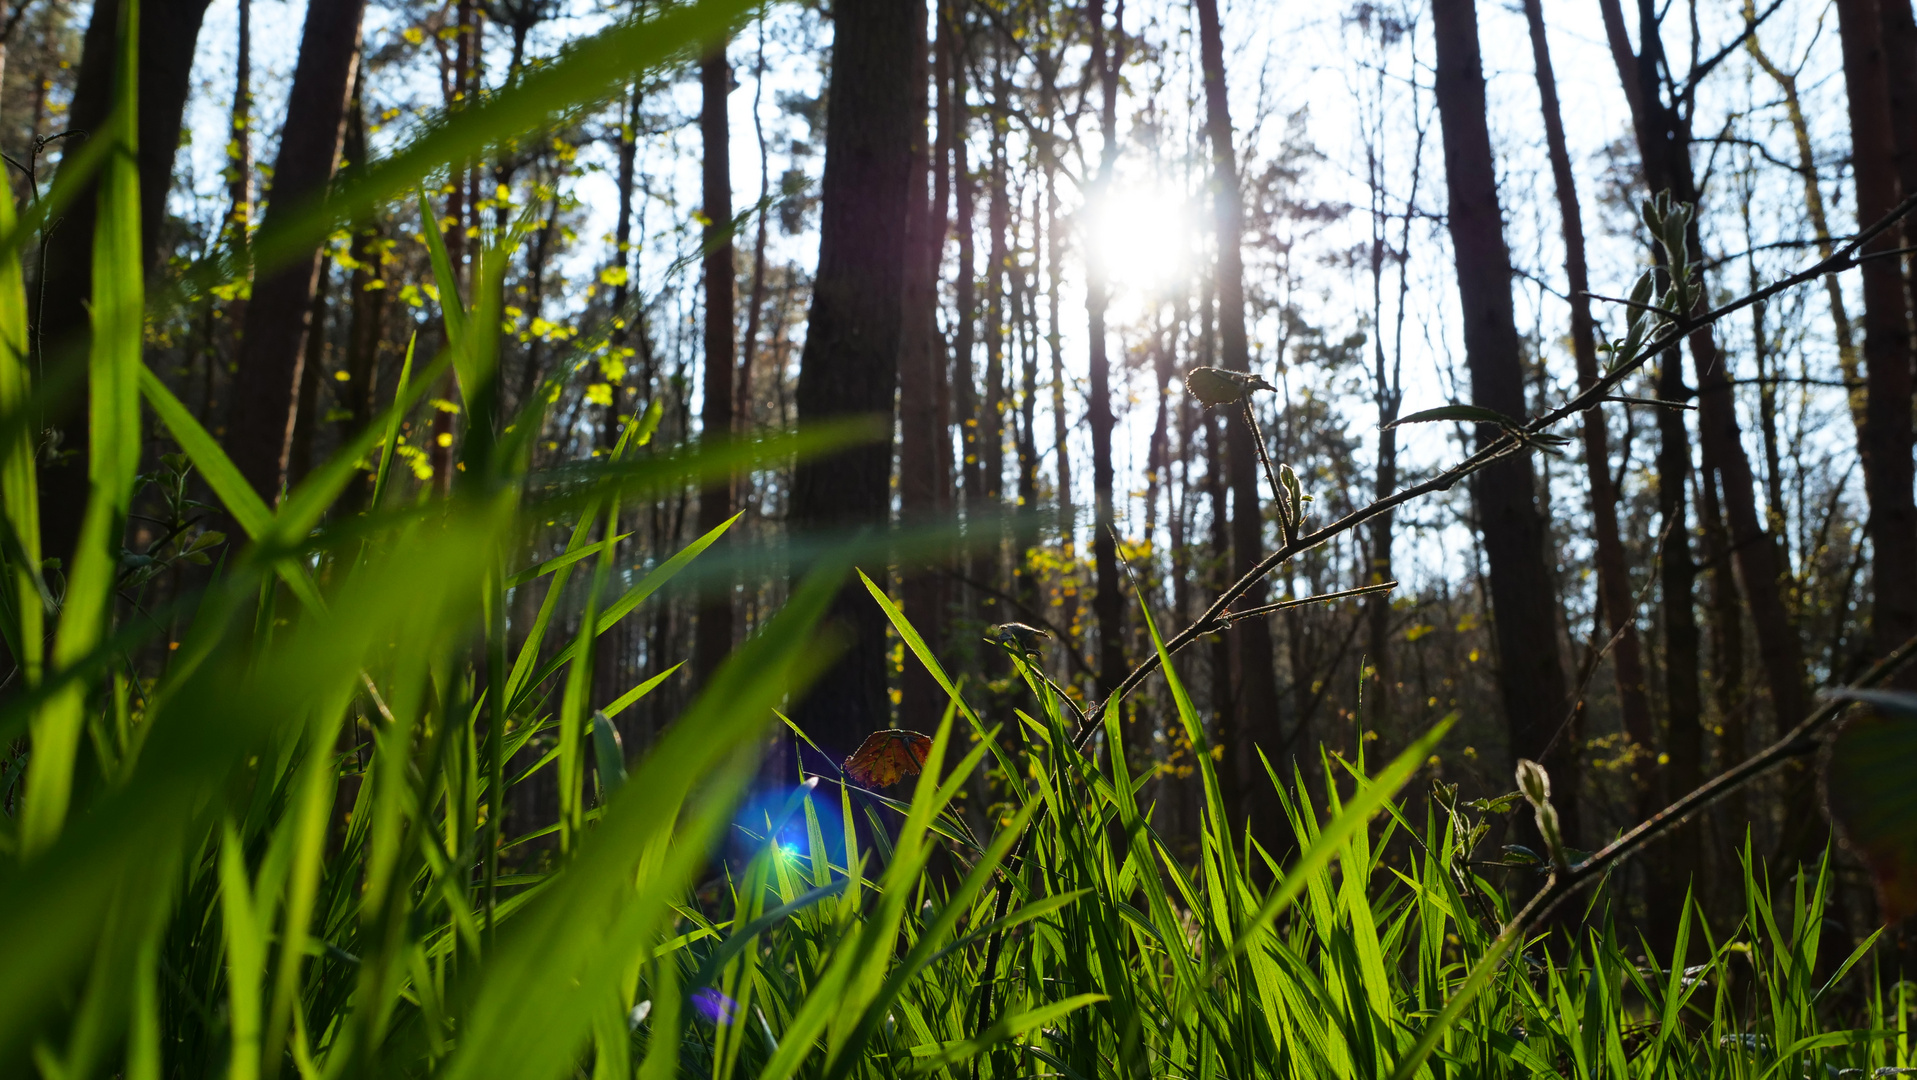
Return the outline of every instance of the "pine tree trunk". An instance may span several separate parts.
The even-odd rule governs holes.
[[[1111,292],[1104,267],[1094,257],[1086,260],[1086,302],[1088,321],[1088,420],[1091,431],[1094,510],[1092,543],[1095,578],[1093,606],[1099,639],[1098,679],[1101,696],[1119,684],[1125,672],[1122,635],[1124,600],[1117,567],[1113,448],[1114,415],[1112,409],[1106,321]],[[1103,21],[1103,0],[1092,0],[1088,14],[1091,39],[1090,59],[1103,90],[1099,125],[1103,139],[1099,169],[1093,184],[1094,199],[1108,188],[1117,155],[1117,81],[1123,53],[1122,24],[1114,24],[1108,49]]]
[[[1522,365],[1511,294],[1512,267],[1505,239],[1489,132],[1474,0],[1436,0],[1431,11],[1437,50],[1436,95],[1441,119],[1449,198],[1449,231],[1454,247],[1473,403],[1515,417],[1526,415]],[[1511,455],[1477,473],[1473,484],[1488,564],[1501,696],[1504,702],[1511,757],[1540,760],[1552,774],[1570,779],[1579,766],[1575,745],[1558,734],[1568,706],[1551,577],[1549,535],[1536,503],[1535,478],[1529,455]],[[1557,807],[1567,843],[1576,844],[1578,812],[1574,800]],[[1477,436],[1480,446],[1502,434],[1495,425],[1479,425]]]
[[[705,261],[704,373],[701,448],[717,448],[732,439],[736,277],[733,246],[727,99],[731,89],[732,69],[722,43],[701,61],[703,161],[702,165]],[[721,573],[701,589],[693,653],[693,682],[703,688],[733,646],[733,587],[730,573]],[[723,524],[733,513],[733,477],[721,476],[711,479],[700,491],[697,530],[701,536]],[[730,546],[722,537],[709,551],[706,558],[722,563]]]
[[[1617,639],[1611,653],[1624,733],[1634,746],[1633,783],[1637,793],[1636,810],[1640,815],[1654,811],[1651,761],[1655,756],[1655,729],[1647,693],[1647,682],[1636,623],[1636,610],[1617,514],[1618,495],[1610,471],[1609,433],[1603,411],[1594,409],[1582,414],[1582,429],[1600,602],[1608,632]],[[1595,324],[1591,313],[1582,216],[1566,139],[1540,0],[1524,0],[1549,154],[1560,212],[1571,313],[1571,336],[1580,389],[1593,385],[1599,377]]]
[[[1286,766],[1278,759],[1283,746],[1270,624],[1266,618],[1236,621],[1231,628],[1232,729],[1226,742],[1233,797],[1256,837],[1269,850],[1278,851],[1292,843],[1275,790],[1267,778],[1265,760],[1282,773]],[[1219,366],[1242,373],[1250,371],[1241,247],[1243,212],[1225,78],[1222,33],[1216,0],[1197,0],[1205,104],[1206,134],[1211,153],[1211,192],[1217,241],[1216,282]],[[1256,441],[1262,437],[1248,426],[1242,412],[1235,412],[1226,422],[1225,464],[1231,492],[1232,578],[1240,578],[1264,558],[1264,521],[1260,498]],[[1254,607],[1266,601],[1266,587],[1259,581],[1242,596],[1241,607]]]
[[[85,385],[92,252],[97,208],[96,185],[90,182],[78,191],[55,228],[35,293],[33,339],[45,349],[42,360],[49,372],[70,365],[80,368],[73,391],[48,411],[47,424],[62,454],[42,456],[40,479],[43,554],[70,562],[88,496],[88,430]],[[137,140],[140,187],[143,272],[150,273],[159,260],[161,237],[196,45],[208,0],[147,0],[140,6]],[[105,124],[114,99],[120,12],[119,0],[96,0],[83,40],[81,59],[66,122],[68,130],[95,131]],[[68,153],[61,163],[63,173],[78,155]]]
[[[235,463],[254,489],[271,504],[287,477],[311,307],[322,262],[318,249],[256,279],[248,308],[226,444]],[[265,228],[299,213],[324,193],[338,161],[345,123],[347,98],[357,60],[364,0],[342,0],[309,6],[269,194]]]
[[[836,32],[828,91],[828,125],[822,191],[819,262],[796,396],[800,431],[849,417],[867,417],[891,430],[896,384],[914,127],[924,122],[914,103],[914,57],[925,19],[924,0],[840,0],[833,13]],[[854,581],[841,590],[831,608],[828,624],[844,636],[846,651],[811,687],[794,711],[795,722],[830,755],[846,755],[870,731],[887,725],[891,713],[886,680],[887,622],[864,588]],[[794,472],[790,519],[796,535],[881,531],[888,521],[892,447],[885,441],[800,461]],[[883,561],[872,561],[867,572],[883,584]]]
[[[902,524],[923,529],[937,527],[945,517],[944,493],[949,489],[936,448],[947,432],[940,402],[944,350],[936,328],[937,283],[945,230],[945,204],[927,196],[930,175],[944,172],[949,128],[942,120],[937,152],[928,154],[924,121],[927,105],[926,45],[921,36],[915,47],[913,158],[907,222],[907,257],[899,357],[900,420],[899,494]],[[944,654],[944,579],[926,558],[902,559],[900,591],[905,613],[935,656]],[[921,731],[934,730],[948,700],[924,665],[907,656],[901,677],[900,724]],[[939,70],[943,75],[945,41],[941,40]]]
[[[1917,633],[1917,503],[1913,503],[1911,331],[1904,277],[1897,257],[1879,257],[1862,264],[1865,333],[1866,423],[1859,443],[1868,500],[1874,598],[1871,621],[1873,652],[1881,657]],[[1896,136],[1893,129],[1886,38],[1878,0],[1837,0],[1853,147],[1852,160],[1859,227],[1880,219],[1900,201]],[[1863,250],[1865,254],[1903,248],[1905,230],[1894,227]],[[1917,685],[1917,676],[1907,672],[1897,681],[1904,686]]]

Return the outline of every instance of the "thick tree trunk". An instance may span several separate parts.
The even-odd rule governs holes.
[[[1441,118],[1449,198],[1449,229],[1455,252],[1465,342],[1474,403],[1513,417],[1525,415],[1523,372],[1511,294],[1512,268],[1505,240],[1486,114],[1485,88],[1473,0],[1436,0],[1432,10],[1437,52],[1436,96]],[[1579,765],[1574,744],[1558,734],[1568,706],[1551,580],[1549,535],[1536,503],[1534,475],[1529,456],[1512,455],[1477,473],[1474,486],[1487,559],[1499,665],[1498,680],[1505,709],[1511,756],[1542,761],[1551,773],[1570,779]],[[1574,801],[1557,806],[1567,842],[1576,844],[1578,813]],[[1500,436],[1496,425],[1479,425],[1480,445]]]
[[[1917,190],[1917,22],[1913,20],[1912,0],[1877,0],[1882,30],[1889,101],[1889,113],[1894,126],[1893,143],[1902,190],[1906,195]]]
[[[1110,692],[1124,677],[1123,623],[1124,599],[1116,561],[1113,442],[1114,415],[1112,409],[1106,319],[1111,295],[1106,270],[1095,257],[1086,259],[1086,290],[1089,342],[1087,415],[1092,438],[1094,513],[1092,542],[1095,574],[1094,612],[1099,638],[1098,682],[1101,695]],[[1093,188],[1095,199],[1108,188],[1117,156],[1117,82],[1123,54],[1123,22],[1115,21],[1108,50],[1103,22],[1103,0],[1092,0],[1088,14],[1091,38],[1090,59],[1103,90],[1099,123],[1103,140],[1099,169]],[[1122,1],[1114,15],[1122,20]]]
[[[148,0],[140,7],[137,141],[140,185],[143,270],[150,273],[161,257],[160,244],[196,44],[208,0]],[[54,224],[36,295],[34,340],[43,351],[46,370],[78,366],[82,382],[87,361],[88,305],[97,200],[93,183],[77,194],[61,221]],[[63,454],[42,456],[40,484],[44,555],[70,560],[88,495],[88,441],[86,395],[82,386],[49,412],[48,425]],[[80,65],[68,114],[68,130],[96,131],[106,123],[113,101],[120,5],[118,0],[96,0],[83,41]],[[74,155],[63,157],[62,171]]]
[[[321,253],[315,251],[256,278],[248,308],[226,447],[242,473],[263,498],[273,503],[287,477],[288,459],[297,418],[298,394],[312,299],[318,280]],[[366,0],[340,0],[309,5],[268,200],[266,227],[300,213],[326,190],[338,160],[344,128],[347,98],[358,56],[361,18]]]
[[[716,447],[732,439],[736,280],[732,226],[727,99],[731,90],[732,70],[722,43],[701,62],[703,163],[705,311],[702,447]],[[734,618],[731,573],[721,573],[701,589],[694,646],[693,684],[703,687],[732,648]],[[697,530],[702,535],[722,525],[733,513],[733,477],[715,477],[700,491]],[[724,539],[714,544],[707,558],[724,561]]]
[[[1278,759],[1283,744],[1269,620],[1258,617],[1234,623],[1229,634],[1232,643],[1233,725],[1227,751],[1234,798],[1259,841],[1274,851],[1290,842],[1276,791],[1267,778],[1263,757],[1282,773],[1285,767]],[[1222,34],[1216,0],[1197,0],[1206,113],[1206,135],[1211,151],[1211,183],[1218,255],[1216,271],[1219,366],[1233,371],[1250,371],[1242,259],[1242,207],[1225,78]],[[1240,411],[1227,420],[1226,466],[1232,497],[1232,578],[1242,577],[1264,558],[1264,520],[1260,499],[1256,440],[1262,437],[1248,426]],[[1266,586],[1260,581],[1244,594],[1240,606],[1253,607],[1265,602]]]
[[[900,415],[899,493],[902,523],[923,529],[938,526],[945,518],[949,479],[944,475],[937,447],[947,434],[942,405],[943,346],[936,327],[937,283],[946,225],[946,207],[942,199],[927,197],[927,182],[933,174],[944,174],[950,129],[942,118],[936,152],[928,155],[924,119],[928,96],[924,41],[918,41],[914,55],[919,58],[914,80],[913,164],[907,223],[907,261],[899,357]],[[944,654],[944,577],[920,557],[901,567],[900,591],[907,617],[935,655]],[[946,705],[946,696],[923,664],[907,656],[901,678],[900,723],[924,732],[934,729]],[[945,98],[945,20],[940,18],[940,97]],[[942,99],[940,117],[947,116]]]
[[[1612,480],[1607,423],[1601,409],[1583,413],[1582,428],[1600,598],[1606,628],[1617,639],[1611,653],[1624,733],[1635,746],[1633,776],[1639,814],[1654,810],[1651,762],[1655,755],[1655,736],[1636,621],[1636,610],[1617,515],[1618,493]],[[1599,377],[1595,326],[1588,297],[1589,285],[1581,211],[1566,139],[1540,0],[1524,0],[1549,152],[1560,212],[1571,313],[1571,333],[1580,389],[1593,385]]]
[[[836,31],[828,90],[828,125],[822,191],[819,261],[796,395],[800,430],[850,417],[867,417],[891,431],[897,370],[914,129],[923,123],[914,102],[914,56],[926,16],[923,0],[840,0],[833,13]],[[828,621],[844,637],[845,653],[810,687],[793,718],[830,756],[848,754],[869,731],[886,725],[890,715],[886,677],[886,620],[863,588],[853,581],[834,600]],[[888,517],[892,447],[886,441],[799,462],[793,479],[791,521],[797,534],[884,530]],[[883,582],[884,566],[874,561],[868,573]]]
[[[1913,503],[1911,331],[1904,278],[1897,258],[1881,257],[1862,263],[1867,396],[1860,450],[1868,499],[1874,597],[1871,623],[1873,652],[1882,657],[1917,632],[1917,503]],[[1887,43],[1877,0],[1837,0],[1853,149],[1852,158],[1859,227],[1880,219],[1901,200],[1888,68]],[[1864,249],[1865,254],[1903,247],[1904,229],[1892,229]],[[1917,684],[1917,677],[1907,673],[1898,681],[1905,686]]]

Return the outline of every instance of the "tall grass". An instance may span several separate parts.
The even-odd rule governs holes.
[[[40,550],[32,430],[37,401],[18,252],[24,229],[0,203],[0,500],[4,500],[0,622],[19,669],[0,718],[8,815],[0,820],[0,1074],[57,1077],[344,1077],[1007,1077],[1636,1076],[1794,1078],[1912,1067],[1915,990],[1886,980],[1866,952],[1820,956],[1826,873],[1799,875],[1781,899],[1747,855],[1745,919],[1716,929],[1687,914],[1674,952],[1655,958],[1598,903],[1572,939],[1527,941],[1467,999],[1459,993],[1509,915],[1504,889],[1481,874],[1482,817],[1446,788],[1418,801],[1403,794],[1451,722],[1440,723],[1385,766],[1324,756],[1321,786],[1274,773],[1297,843],[1282,862],[1230,827],[1202,723],[1158,644],[1177,719],[1196,750],[1204,793],[1195,863],[1173,857],[1121,754],[1080,754],[1056,689],[1019,657],[1026,708],[988,717],[972,709],[879,586],[867,589],[952,700],[921,775],[898,800],[815,776],[767,791],[757,755],[785,702],[833,655],[817,625],[846,568],[818,568],[640,760],[624,761],[608,720],[657,685],[662,672],[595,715],[587,702],[595,639],[640,608],[724,530],[705,536],[618,597],[607,593],[610,547],[593,540],[619,504],[856,438],[839,431],[693,454],[648,447],[657,411],[634,417],[611,460],[541,475],[526,467],[539,407],[502,422],[490,418],[500,270],[512,233],[490,237],[467,312],[443,265],[447,349],[405,376],[390,410],[273,508],[252,492],[213,439],[142,361],[138,204],[130,91],[95,158],[102,172],[89,379],[93,476],[83,544],[63,576],[47,572]],[[140,467],[140,398],[247,540],[176,619],[178,640],[160,641],[153,618],[125,618],[120,540]],[[412,188],[439,162],[604,91],[607,63],[658,63],[711,33],[739,4],[704,5],[609,34],[375,169],[387,197]],[[459,479],[445,499],[391,471],[401,421],[448,367],[467,407]],[[548,861],[514,857],[541,838],[503,834],[503,807],[545,768],[562,793]],[[987,763],[1015,782],[990,833],[976,835],[952,803]],[[574,523],[566,556],[521,567],[528,529],[556,518]],[[359,468],[378,474],[373,507],[352,518],[327,516]],[[510,595],[545,590],[530,625],[507,628]],[[554,640],[564,596],[589,597],[570,641]],[[997,918],[993,889],[1009,878],[1014,902]],[[506,770],[529,747],[545,751],[530,770]],[[1102,746],[1121,745],[1113,712]]]

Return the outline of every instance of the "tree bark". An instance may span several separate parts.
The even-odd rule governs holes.
[[[703,141],[704,271],[705,275],[704,370],[701,447],[714,448],[732,439],[736,280],[732,226],[727,98],[731,90],[732,70],[722,42],[701,63],[702,106],[700,124]],[[694,646],[693,684],[703,687],[732,648],[733,628],[732,574],[723,571],[701,590]],[[724,523],[733,513],[733,477],[715,477],[700,491],[697,529],[702,536]],[[722,537],[707,557],[722,563],[727,545]]]
[[[1436,89],[1449,191],[1449,229],[1455,253],[1465,343],[1474,403],[1513,417],[1525,415],[1523,371],[1511,293],[1512,268],[1505,240],[1489,131],[1474,0],[1435,0],[1432,10],[1437,57]],[[1498,654],[1498,681],[1505,709],[1511,756],[1541,761],[1552,774],[1570,779],[1579,765],[1575,747],[1558,733],[1568,705],[1553,599],[1548,531],[1536,504],[1533,469],[1528,454],[1507,457],[1479,472],[1473,485],[1484,539]],[[1568,799],[1557,808],[1567,843],[1577,844],[1577,805]],[[1480,446],[1500,436],[1497,425],[1478,425]]]
[[[1088,420],[1091,431],[1094,513],[1092,541],[1095,577],[1093,606],[1099,639],[1098,683],[1101,695],[1115,688],[1124,677],[1123,624],[1124,601],[1117,566],[1114,493],[1113,428],[1106,320],[1111,291],[1105,269],[1094,257],[1086,260],[1086,304],[1088,320]],[[1088,18],[1091,40],[1090,60],[1103,91],[1099,121],[1103,142],[1092,198],[1097,199],[1109,186],[1118,151],[1116,114],[1119,76],[1123,54],[1122,0],[1117,7],[1108,50],[1104,25],[1104,0],[1090,0]]]
[[[1629,574],[1617,516],[1618,493],[1611,477],[1607,422],[1601,410],[1594,409],[1582,414],[1582,430],[1601,607],[1608,632],[1616,638],[1611,657],[1625,735],[1634,745],[1633,783],[1637,793],[1636,811],[1642,816],[1657,809],[1651,803],[1656,797],[1650,764],[1655,755],[1655,728],[1650,708]],[[1529,27],[1548,150],[1560,212],[1571,313],[1570,328],[1580,389],[1593,385],[1599,377],[1595,326],[1588,297],[1589,283],[1580,205],[1568,149],[1540,0],[1525,0],[1524,8]]]
[[[1263,758],[1282,771],[1279,754],[1283,746],[1270,626],[1266,617],[1236,621],[1230,631],[1233,729],[1227,742],[1233,797],[1258,840],[1274,851],[1290,843],[1277,793],[1267,778]],[[1205,126],[1211,154],[1211,192],[1217,241],[1216,283],[1219,366],[1232,371],[1250,372],[1241,248],[1243,210],[1225,77],[1222,35],[1216,0],[1197,0],[1205,106]],[[1260,437],[1238,412],[1226,420],[1225,466],[1231,493],[1232,576],[1237,579],[1263,559],[1264,521],[1260,500],[1256,442]],[[1264,603],[1267,589],[1261,581],[1244,594],[1241,606],[1252,607]]]
[[[1882,30],[1889,101],[1889,112],[1894,126],[1893,139],[1897,172],[1905,194],[1917,190],[1917,21],[1913,21],[1912,0],[1877,0]]]
[[[319,249],[256,277],[247,314],[226,447],[244,476],[269,504],[275,501],[287,476],[289,454],[295,429],[305,341],[321,262]],[[337,164],[343,135],[348,92],[358,57],[361,19],[366,0],[340,0],[309,5],[268,200],[266,227],[301,212],[325,191]]]
[[[90,182],[73,200],[62,220],[53,225],[38,288],[33,341],[42,349],[45,368],[78,367],[80,387],[49,408],[47,424],[62,453],[43,456],[40,480],[44,555],[70,561],[88,496],[88,442],[85,379],[93,241],[97,210],[96,186]],[[196,44],[208,0],[147,0],[140,8],[137,141],[141,197],[143,270],[149,274],[161,258],[160,244]],[[113,99],[118,50],[119,0],[97,0],[83,40],[81,60],[68,113],[68,130],[96,132],[108,121]],[[63,156],[62,172],[75,155]]]
[[[914,81],[913,165],[908,207],[906,272],[899,357],[900,415],[899,493],[902,522],[923,530],[938,526],[945,518],[948,481],[937,448],[948,434],[942,404],[943,344],[936,329],[937,283],[946,226],[946,207],[942,198],[928,198],[927,181],[946,167],[950,127],[942,118],[936,150],[928,155],[924,120],[927,103],[926,44],[920,39],[913,55],[919,59]],[[935,656],[944,654],[944,577],[922,558],[902,561],[900,591],[905,613]],[[946,696],[923,664],[907,657],[901,677],[900,723],[922,731],[933,730],[946,706]],[[945,97],[947,21],[941,16],[938,64],[940,96]],[[942,99],[940,117],[947,116]]]
[[[913,130],[922,121],[914,105],[914,50],[923,32],[924,0],[840,0],[833,13],[836,30],[828,89],[828,125],[822,183],[819,261],[796,395],[800,431],[851,417],[868,417],[892,431],[906,250],[906,219],[911,190]],[[886,620],[856,580],[841,590],[831,606],[827,628],[842,635],[846,652],[809,688],[793,718],[830,756],[848,754],[868,732],[888,723]],[[885,441],[802,461],[795,468],[790,515],[795,534],[883,530],[888,519],[892,447]],[[883,582],[884,566],[873,562],[870,573]]]
[[[1859,443],[1868,500],[1874,597],[1871,622],[1873,653],[1883,656],[1917,632],[1917,503],[1913,503],[1911,331],[1904,277],[1896,257],[1879,257],[1861,265],[1865,336],[1866,422]],[[1893,129],[1886,38],[1878,0],[1837,0],[1853,150],[1852,159],[1859,227],[1883,217],[1900,201],[1897,142]],[[1905,230],[1894,227],[1863,250],[1865,255],[1904,247]],[[1896,682],[1905,686],[1917,685],[1917,676],[1906,674]]]

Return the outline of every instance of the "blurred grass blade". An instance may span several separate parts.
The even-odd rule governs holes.
[[[93,329],[89,362],[89,494],[53,646],[52,663],[60,668],[86,657],[108,632],[124,524],[130,506],[141,448],[138,378],[143,344],[144,304],[137,144],[138,0],[126,0],[121,9],[114,112],[105,130],[94,137],[112,146],[100,183],[92,265],[91,313]],[[87,706],[84,686],[71,685],[37,713],[32,728],[33,751],[20,818],[20,844],[27,856],[45,849],[60,832],[70,802],[77,748]]]
[[[40,576],[41,554],[37,477],[33,431],[25,424],[9,425],[4,442],[0,442],[0,497],[9,534],[7,558],[12,578],[12,626],[8,642],[28,687],[39,685],[42,669],[48,593]],[[13,418],[28,409],[33,395],[29,355],[29,324],[23,273],[17,251],[0,249],[0,417]],[[16,228],[13,201],[9,193],[0,196],[0,233],[10,234]]]
[[[369,501],[369,508],[377,509],[381,504],[398,446],[404,411],[396,407],[389,413],[372,495]],[[409,338],[399,375],[396,390],[396,402],[407,397],[418,338],[416,330]]]

